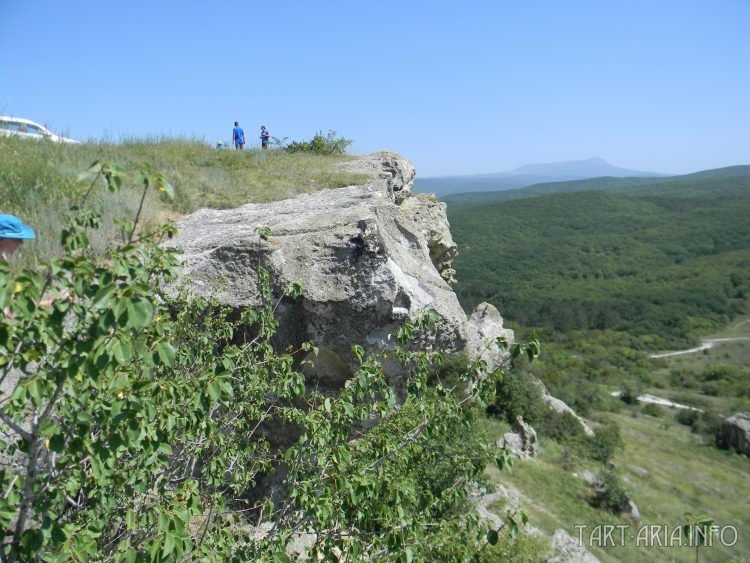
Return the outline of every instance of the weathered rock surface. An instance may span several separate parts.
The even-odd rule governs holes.
[[[170,243],[183,248],[185,261],[184,279],[197,294],[216,296],[223,304],[239,309],[258,306],[257,278],[259,265],[269,270],[277,296],[293,281],[302,283],[302,297],[295,301],[283,300],[278,310],[280,344],[295,346],[307,340],[314,341],[321,351],[308,375],[320,386],[337,388],[350,376],[355,365],[351,350],[352,344],[361,344],[369,351],[389,350],[394,344],[390,337],[406,319],[412,320],[432,308],[440,314],[434,334],[421,340],[418,345],[451,353],[467,349],[473,358],[482,354],[491,370],[507,357],[492,344],[498,337],[513,338],[513,332],[503,328],[501,315],[490,305],[483,306],[469,322],[449,284],[454,272],[450,263],[457,254],[445,214],[445,205],[426,196],[411,196],[414,168],[408,161],[392,153],[378,153],[343,163],[341,167],[369,174],[372,180],[365,184],[307,194],[292,199],[265,204],[250,204],[231,210],[200,210],[180,223],[178,236]],[[259,236],[258,228],[269,228],[271,233],[266,241]],[[396,366],[386,366],[392,375],[398,375]]]
[[[564,529],[557,529],[552,537],[552,547],[553,551],[546,561],[549,563],[596,563],[600,560],[585,549],[578,538],[573,538]]]
[[[538,450],[537,435],[533,427],[526,423],[521,416],[518,416],[510,432],[505,433],[497,442],[498,447],[508,449],[511,454],[520,459],[525,460],[531,458],[536,457]]]
[[[580,416],[563,401],[551,395],[542,382],[537,381],[537,384],[542,388],[542,401],[548,408],[559,413],[568,413],[578,421],[582,428],[582,429],[587,436],[594,436],[594,432]]]
[[[543,561],[559,563],[598,563],[599,559],[592,555],[578,539],[572,537],[562,529],[557,529],[551,538],[541,530],[527,523],[522,531],[549,544],[549,550],[544,556]],[[502,529],[506,523],[495,511],[489,510],[490,505],[504,504],[504,510],[513,513],[518,511],[526,501],[520,491],[509,485],[497,485],[495,492],[479,496],[474,493],[471,497],[476,504],[480,518],[486,521],[496,529]]]
[[[396,153],[388,151],[382,151],[368,155],[362,155],[355,159],[342,162],[338,167],[343,170],[368,175],[375,179],[383,181],[383,187],[396,204],[401,204],[410,194],[416,174],[415,168],[409,160]]]
[[[717,443],[721,448],[731,449],[750,457],[750,411],[736,414],[725,419],[717,437]]]

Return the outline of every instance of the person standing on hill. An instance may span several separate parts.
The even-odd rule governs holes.
[[[263,149],[267,149],[269,140],[270,138],[270,133],[269,133],[264,125],[262,125],[261,128],[260,138],[261,140],[261,145]]]
[[[245,142],[245,138],[243,129],[239,126],[239,122],[235,121],[232,135],[232,139],[236,150],[242,150],[244,146]]]
[[[26,225],[16,216],[7,214],[0,214],[0,260],[7,261],[23,242],[24,240],[36,238],[35,232],[30,227]]]

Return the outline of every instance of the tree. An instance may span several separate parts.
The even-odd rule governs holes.
[[[451,387],[427,384],[431,368],[443,355],[411,349],[411,337],[434,326],[434,313],[427,312],[419,323],[407,323],[396,333],[392,356],[411,368],[404,395],[398,399],[381,367],[382,355],[366,356],[361,347],[353,348],[360,366],[336,396],[307,387],[297,359],[316,349],[313,342],[279,353],[271,343],[277,325],[269,275],[261,268],[258,284],[263,306],[238,314],[209,299],[197,298],[175,285],[179,271],[179,252],[158,244],[176,231],[172,224],[149,232],[139,228],[138,219],[123,222],[124,239],[100,259],[89,253],[89,236],[100,224],[99,216],[85,210],[86,197],[100,183],[114,191],[134,182],[117,166],[95,163],[84,177],[92,181],[81,206],[73,209],[68,227],[60,235],[65,254],[42,269],[13,273],[7,264],[0,264],[0,309],[7,312],[0,321],[0,378],[13,388],[0,402],[3,461],[0,465],[0,525],[6,531],[0,552],[8,561],[186,559],[286,560],[293,540],[304,538],[312,555],[327,558],[440,559],[444,554],[468,560],[498,542],[498,533],[481,522],[468,499],[469,485],[481,480],[482,470],[495,453],[471,428],[477,407],[494,387],[493,374],[484,378],[482,362],[459,373]],[[148,167],[133,178],[144,194],[155,187],[169,196],[172,187]],[[279,299],[297,299],[302,288],[293,283]]]

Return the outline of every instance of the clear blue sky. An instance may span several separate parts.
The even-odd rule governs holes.
[[[263,123],[275,137],[301,140],[330,129],[355,141],[351,148],[356,154],[389,148],[413,160],[420,177],[505,171],[524,164],[602,157],[613,165],[641,170],[681,173],[750,162],[750,0],[489,0],[267,1],[127,0],[0,0],[0,113],[31,118],[74,138],[117,141],[127,137],[188,136],[213,141],[230,139],[233,122],[238,119],[252,141]]]

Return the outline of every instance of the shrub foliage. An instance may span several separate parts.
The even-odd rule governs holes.
[[[432,366],[442,355],[410,350],[410,336],[431,328],[434,316],[426,313],[423,323],[406,323],[396,335],[392,355],[410,368],[411,375],[398,401],[377,356],[366,356],[360,346],[353,349],[360,366],[337,396],[307,388],[298,360],[315,349],[313,342],[281,353],[270,344],[277,325],[269,276],[261,269],[258,283],[264,306],[237,315],[209,299],[196,298],[174,286],[180,268],[178,251],[158,244],[175,232],[171,224],[151,231],[139,230],[136,221],[122,221],[124,237],[102,260],[89,253],[89,240],[100,222],[99,216],[82,208],[74,210],[60,240],[66,252],[41,269],[13,272],[5,262],[0,267],[0,373],[5,391],[0,404],[0,525],[5,532],[0,551],[7,561],[52,560],[288,560],[293,541],[307,540],[310,554],[322,560],[386,557],[390,560],[471,560],[492,549],[502,535],[479,521],[466,493],[495,454],[471,428],[476,402],[495,387],[492,376],[480,381],[481,363],[463,373],[452,387],[427,383]],[[92,187],[102,183],[114,192],[131,181],[116,166],[94,164]],[[164,179],[148,170],[135,178],[145,194],[150,188],[172,193]],[[298,299],[301,288],[294,283],[279,299]],[[505,467],[507,455],[495,460]]]
[[[344,154],[347,148],[353,141],[340,137],[336,137],[336,132],[330,129],[324,137],[323,132],[317,132],[311,140],[307,141],[294,141],[285,147],[287,151],[293,153],[310,153],[322,155],[333,155]]]

